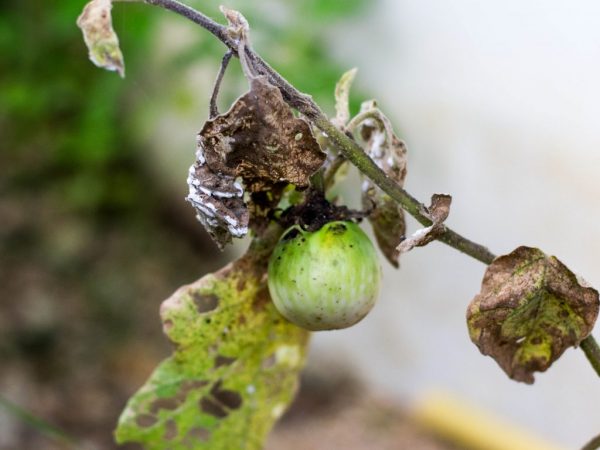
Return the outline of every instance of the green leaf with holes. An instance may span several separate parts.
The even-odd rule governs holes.
[[[269,297],[264,275],[266,268],[264,259],[252,252],[217,273],[208,275],[190,285],[181,288],[161,305],[161,314],[164,330],[175,346],[175,353],[159,365],[146,383],[130,400],[120,418],[116,434],[118,443],[137,442],[147,449],[208,449],[215,450],[246,449],[261,449],[268,432],[290,403],[296,390],[298,374],[304,364],[308,333],[283,319],[275,309]]]
[[[553,256],[548,256],[537,248],[519,247],[511,253],[496,258],[488,268],[484,277],[481,291],[470,304],[467,315],[470,337],[483,354],[492,356],[505,372],[513,379],[533,384],[535,371],[545,371],[569,346],[577,346],[591,331],[598,316],[599,304],[598,291],[590,287]]]

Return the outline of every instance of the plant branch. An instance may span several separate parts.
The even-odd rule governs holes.
[[[426,207],[386,175],[356,142],[333,124],[329,120],[310,96],[302,93],[294,87],[248,46],[242,46],[247,62],[257,74],[265,76],[274,86],[278,87],[285,101],[301,113],[327,136],[340,153],[400,205],[420,223],[425,226],[433,224],[423,213]],[[232,53],[237,56],[239,43],[229,31],[228,27],[218,23],[196,10],[175,0],[145,0],[146,3],[172,11],[194,22],[211,33],[227,46]],[[446,227],[444,232],[436,239],[488,265],[495,259],[495,255],[485,247],[466,238]],[[591,334],[581,343],[581,347],[596,372],[600,377],[600,348]]]
[[[595,450],[599,448],[600,448],[600,435],[598,435],[591,439],[587,444],[583,446],[581,450]]]
[[[222,80],[231,58],[233,54],[231,50],[228,50],[223,57],[219,71],[216,79],[214,85],[211,97],[210,99],[209,116],[211,119],[215,117],[219,114],[218,110],[217,101],[218,96]]]

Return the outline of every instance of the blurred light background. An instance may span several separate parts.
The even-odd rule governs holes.
[[[195,134],[207,116],[209,90],[224,48],[206,33],[172,14],[143,5],[116,3],[113,18],[126,59],[126,80],[92,66],[74,22],[85,2],[78,0],[40,2],[22,0],[0,4],[0,395],[60,428],[86,448],[113,448],[110,433],[127,397],[144,381],[156,363],[170,352],[158,320],[158,306],[175,288],[221,266],[244,248],[243,242],[221,255],[194,219],[193,210],[183,201],[187,168],[194,158]],[[425,203],[433,192],[450,192],[454,198],[449,226],[501,254],[525,243],[555,255],[595,286],[600,286],[600,242],[596,232],[600,217],[600,129],[595,123],[600,115],[600,5],[590,0],[506,2],[386,0],[288,0],[252,2],[237,0],[226,4],[241,9],[251,22],[253,45],[277,70],[331,113],[334,82],[349,67],[359,67],[352,101],[354,111],[363,99],[375,97],[409,147],[408,190]],[[363,322],[349,330],[315,334],[309,369],[326,375],[340,370],[352,373],[375,395],[406,410],[432,390],[447,391],[559,445],[575,449],[600,431],[600,417],[596,408],[600,384],[580,350],[568,350],[548,373],[538,375],[533,387],[510,381],[491,359],[482,357],[469,340],[464,318],[466,305],[478,291],[485,266],[439,243],[406,254],[399,272],[384,265],[385,285],[380,303]],[[33,448],[64,448],[64,441],[52,439],[5,409],[0,409],[0,449]],[[221,99],[223,109],[246,89],[237,64],[232,64]],[[216,18],[218,1],[189,0],[189,4]],[[418,448],[399,445],[380,448]]]

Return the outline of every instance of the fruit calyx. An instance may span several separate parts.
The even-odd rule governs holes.
[[[328,223],[335,221],[354,221],[359,222],[370,213],[353,210],[345,206],[339,206],[329,202],[321,191],[310,189],[307,193],[303,202],[287,209],[282,213],[278,220],[283,229],[287,229],[294,225],[299,225],[303,230],[313,232],[318,230]]]

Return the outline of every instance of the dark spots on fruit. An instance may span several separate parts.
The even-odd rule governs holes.
[[[339,235],[344,234],[347,230],[347,228],[345,224],[341,223],[336,223],[338,224],[331,225],[328,231],[335,235]]]
[[[540,345],[542,343],[542,339],[539,337],[535,337],[531,339],[531,344],[536,345]]]
[[[279,261],[281,260],[281,256],[277,256],[279,257],[275,258]]]
[[[213,310],[217,308],[219,302],[219,298],[214,294],[204,295],[197,291],[196,291],[191,294],[194,303],[198,312],[202,314]]]
[[[354,245],[353,244],[349,244],[350,249],[351,248],[354,248]]]
[[[155,424],[158,420],[158,418],[152,415],[148,414],[141,414],[143,415],[139,415],[136,419],[136,424],[142,428],[146,428],[150,427]]]
[[[211,318],[206,318],[205,321],[206,324],[210,324],[212,322]]]

